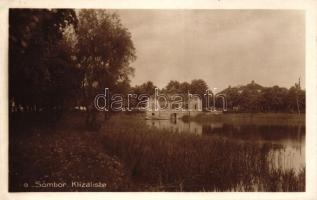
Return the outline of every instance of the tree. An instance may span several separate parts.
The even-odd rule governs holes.
[[[148,81],[147,82],[140,85],[135,86],[133,89],[133,93],[139,95],[143,94],[151,96],[152,95],[156,92],[155,91],[156,86],[152,83],[154,82]]]
[[[34,109],[40,107],[50,109],[57,106],[62,106],[64,102],[76,86],[78,82],[75,78],[78,71],[74,62],[71,58],[71,53],[67,47],[64,36],[64,30],[69,26],[77,27],[77,19],[74,10],[70,9],[54,9],[50,10],[44,9],[10,9],[9,14],[9,96],[17,105],[21,105],[25,108],[33,107]],[[69,73],[73,74],[73,78],[69,78]]]
[[[171,80],[164,89],[165,92],[172,94],[180,94],[186,96],[187,94],[190,90],[190,84],[187,82],[180,82],[176,80]]]
[[[286,110],[286,104],[285,102],[288,91],[286,88],[282,88],[278,86],[272,86],[274,87],[265,88],[261,97],[261,100],[263,111],[267,111],[282,112]]]
[[[264,87],[252,81],[252,82],[244,86],[230,87],[227,88],[220,93],[226,94],[228,104],[228,108],[233,109],[233,107],[239,107],[240,111],[247,112],[299,112],[297,113],[305,112],[305,91],[300,88],[299,83],[289,89],[277,86],[269,87]]]
[[[208,90],[208,86],[206,82],[204,80],[200,79],[195,79],[191,81],[190,88],[190,93],[193,94],[199,95],[202,100],[202,107],[205,108],[209,106],[210,105],[207,105],[208,102],[205,97],[204,99],[204,94],[206,94],[206,90]]]
[[[300,114],[301,112],[305,112],[305,91],[300,89],[300,88],[296,83],[295,86],[293,86],[289,89],[287,94],[285,103],[290,111],[292,112],[296,112]]]
[[[179,87],[180,93],[186,94],[190,91],[190,87],[191,85],[187,82],[183,82],[181,83],[180,83]]]
[[[200,79],[195,79],[191,81],[190,88],[190,92],[193,94],[197,94],[201,96],[202,98],[204,93],[205,94],[208,89],[208,85],[207,84],[204,80]]]
[[[175,80],[173,80],[169,81],[169,82],[165,88],[167,93],[175,94],[180,93],[180,84],[181,86],[180,82],[179,82]]]
[[[77,46],[78,52],[77,56],[79,63],[84,75],[84,79],[82,81],[82,86],[83,102],[88,109],[87,122],[89,126],[94,126],[95,122],[95,109],[93,104],[93,100],[96,94],[104,91],[105,88],[109,88],[111,92],[118,84],[129,81],[129,75],[133,75],[134,70],[130,66],[130,62],[136,59],[134,46],[132,41],[130,32],[122,25],[119,17],[115,14],[110,14],[103,10],[81,10],[79,13],[79,19],[77,39]]]
[[[224,94],[225,94],[227,103],[228,110],[229,109],[233,110],[233,108],[239,106],[241,101],[241,96],[239,92],[239,89],[236,87],[232,87],[230,86],[224,90],[219,93]],[[217,105],[219,106],[219,102]]]

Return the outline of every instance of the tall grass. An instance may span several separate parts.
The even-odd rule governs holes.
[[[244,142],[238,142],[227,139],[217,139],[206,136],[199,136],[183,133],[181,134],[171,133],[164,130],[151,129],[146,126],[142,116],[131,116],[120,114],[112,118],[103,128],[105,150],[110,154],[117,157],[124,162],[130,178],[135,184],[129,189],[139,191],[305,191],[305,168],[299,174],[292,171],[284,171],[270,168],[268,155],[271,148],[282,148],[282,147],[270,144],[256,144]]]

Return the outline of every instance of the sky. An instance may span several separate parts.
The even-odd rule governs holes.
[[[210,88],[223,89],[227,87],[250,83],[252,80],[264,86],[272,86],[277,85],[289,88],[301,77],[303,87],[305,79],[305,16],[303,11],[292,10],[175,10],[114,10],[120,17],[123,25],[130,31],[136,50],[137,59],[131,65],[135,70],[135,75],[131,80],[132,85],[139,85],[149,80],[160,88],[165,87],[170,80],[187,81],[200,78],[205,80]]]

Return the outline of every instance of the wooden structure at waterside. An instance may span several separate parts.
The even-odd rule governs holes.
[[[163,102],[158,100],[153,97],[150,97],[148,103],[146,113],[146,119],[161,120],[175,120],[183,117],[184,116],[195,116],[200,113],[202,112],[202,102],[201,98],[197,96],[193,96],[184,106],[183,104],[183,108],[178,108],[173,102],[173,101],[169,95],[168,98]]]
[[[146,119],[161,120],[175,120],[183,117],[184,116],[195,116],[203,111],[202,104],[202,100],[199,96],[193,95],[190,99],[186,101],[181,109],[177,107],[171,96],[167,96],[167,99],[164,99],[164,101],[161,101],[153,97],[153,96],[148,99],[146,113]],[[210,110],[206,110],[205,114],[217,115],[227,111],[227,103],[225,95],[220,94],[213,95],[213,101],[212,99],[213,105]],[[216,110],[216,99],[219,98],[222,100],[222,110]]]

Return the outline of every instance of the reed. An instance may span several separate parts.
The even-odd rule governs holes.
[[[111,155],[116,156],[125,164],[129,175],[134,184],[131,190],[142,191],[305,191],[305,168],[299,174],[292,171],[284,171],[270,168],[268,156],[269,151],[273,148],[283,148],[280,146],[269,144],[255,144],[251,142],[238,142],[228,139],[217,139],[206,136],[200,136],[184,133],[178,134],[156,129],[148,128],[145,124],[142,116],[135,117],[131,121],[131,116],[123,115],[119,115],[113,117],[103,128],[105,150]]]

